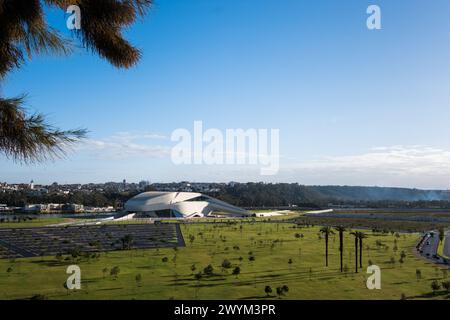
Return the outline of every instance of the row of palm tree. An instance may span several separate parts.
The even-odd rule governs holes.
[[[367,238],[367,235],[365,233],[358,231],[353,231],[349,233],[354,236],[355,258],[355,273],[358,273],[358,263],[360,268],[364,267],[363,266],[362,254],[363,248],[363,239]],[[346,228],[342,226],[336,226],[334,229],[338,232],[339,236],[339,241],[340,263],[340,272],[343,272],[343,262],[344,240],[344,233],[346,230]],[[327,268],[328,266],[328,252],[329,236],[334,234],[333,228],[328,226],[325,226],[320,229],[320,232],[324,235],[325,239],[325,262]],[[358,257],[358,252],[359,254],[359,260]]]

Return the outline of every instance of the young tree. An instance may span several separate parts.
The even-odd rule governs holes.
[[[135,277],[135,280],[138,287],[140,287],[142,282],[142,276],[141,274],[137,274]]]
[[[267,297],[269,297],[273,290],[272,289],[270,286],[265,286],[265,292]]]
[[[238,277],[241,271],[240,267],[238,266],[236,266],[233,271],[232,274],[236,276],[236,278]]]
[[[281,296],[285,295],[289,290],[289,287],[286,285],[281,286],[283,287],[277,287],[276,290],[278,297],[281,298]]]
[[[204,271],[203,271],[205,275],[209,275],[207,276],[213,275],[214,271],[214,269],[212,265],[210,263],[208,266],[204,268]]]
[[[122,249],[127,250],[131,249],[132,246],[134,242],[133,237],[131,234],[128,234],[126,235],[120,239],[122,243]]]
[[[279,299],[281,299],[281,297],[284,293],[281,287],[277,287],[276,290],[277,296],[278,294]]]
[[[416,277],[417,281],[421,280],[422,276],[422,274],[420,269],[416,269]]]
[[[405,251],[401,251],[399,262],[402,266],[406,257],[406,255]]]
[[[432,280],[431,287],[433,291],[433,294],[436,294],[436,290],[437,292],[440,288],[440,286],[438,282],[439,281],[434,280],[433,282]]]
[[[114,277],[114,279],[118,279],[117,278],[120,272],[120,268],[117,266],[115,266],[111,269],[110,274],[110,275]]]
[[[232,264],[231,263],[228,259],[224,259],[221,266],[222,266],[223,269],[227,269],[231,268]]]

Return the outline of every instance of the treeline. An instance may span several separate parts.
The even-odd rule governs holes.
[[[450,209],[450,195],[449,191],[396,188],[368,187],[333,186],[307,186],[294,183],[280,183],[276,184],[258,183],[247,183],[243,184],[225,185],[220,187],[220,191],[208,194],[214,197],[241,207],[277,207],[294,206],[312,208],[326,208],[330,206],[348,206],[374,208],[427,208]],[[101,192],[97,191],[88,192],[82,191],[75,191],[68,194],[63,194],[52,192],[38,196],[29,194],[25,192],[0,193],[0,203],[15,206],[21,207],[27,204],[38,203],[74,203],[97,207],[110,206],[118,207],[139,192],[137,191],[120,192],[109,190]],[[153,186],[149,186],[147,190],[155,190]]]
[[[225,187],[219,192],[211,193],[210,195],[222,200],[241,207],[276,207],[294,205],[312,207],[316,207],[327,204],[325,199],[321,199],[319,194],[307,186],[295,184],[280,183],[276,184],[248,183],[246,184],[239,184],[232,186],[229,185]]]
[[[446,190],[425,190],[405,188],[379,187],[344,186],[309,186],[307,187],[318,193],[322,198],[335,199],[343,201],[363,201],[370,202],[391,200],[394,201],[450,201],[450,192]]]
[[[0,203],[10,206],[23,207],[28,204],[33,204],[40,203],[44,204],[51,203],[71,203],[82,204],[86,206],[100,207],[111,206],[118,207],[137,193],[125,192],[101,192],[97,191],[89,192],[76,191],[69,194],[63,194],[51,193],[39,195],[31,195],[24,192],[16,192],[0,193]]]

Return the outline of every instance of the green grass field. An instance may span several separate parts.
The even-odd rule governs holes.
[[[369,237],[364,242],[364,268],[358,274],[354,274],[354,256],[353,237],[346,232],[344,255],[344,263],[349,270],[345,273],[339,273],[338,235],[331,236],[329,246],[329,268],[325,267],[325,241],[318,236],[319,227],[297,228],[295,224],[270,222],[257,222],[237,224],[208,224],[204,223],[181,225],[187,247],[177,248],[121,251],[102,253],[99,258],[81,259],[77,261],[59,261],[54,257],[7,260],[0,260],[0,299],[24,299],[39,294],[50,299],[277,299],[275,288],[286,284],[290,290],[282,299],[400,299],[403,293],[408,299],[449,299],[450,293],[442,291],[432,292],[430,285],[433,280],[444,281],[445,274],[443,270],[415,256],[413,250],[419,238],[419,234],[401,234],[397,237],[391,234],[375,234],[365,230]],[[82,290],[68,292],[63,286],[68,276],[65,272],[69,264],[77,264],[81,267]],[[382,290],[368,290],[365,285],[367,277],[366,270],[369,260],[381,268]],[[213,275],[196,279],[194,275],[205,268],[209,263],[214,267]],[[109,270],[116,266],[121,269],[117,278],[111,276]],[[225,269],[220,266],[225,258],[231,262],[231,268]],[[265,286],[271,286],[274,292],[268,298],[264,291]],[[238,265],[241,269],[239,276],[232,275],[232,271]],[[403,263],[399,262],[401,251],[407,253]],[[416,269],[421,271],[421,280],[416,278]],[[296,233],[303,234],[303,238],[296,238]],[[377,239],[382,242],[382,246],[376,246]],[[136,281],[136,275],[141,275],[141,281]],[[196,237],[191,243],[189,235]],[[254,261],[249,260],[250,255],[254,257]],[[393,256],[395,263],[390,261]],[[167,256],[167,262],[162,261]]]

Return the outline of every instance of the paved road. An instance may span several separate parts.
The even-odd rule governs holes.
[[[437,253],[439,242],[439,237],[437,233],[433,234],[435,235],[433,237],[430,233],[428,234],[427,234],[421,248],[421,254],[426,257],[429,258],[433,258]]]
[[[437,253],[440,242],[439,237],[439,231],[431,231],[424,235],[421,241],[418,245],[418,249],[420,254],[425,258],[435,263],[443,263],[446,261],[439,258]],[[444,255],[449,256],[450,250],[450,236],[447,234],[444,241]]]

